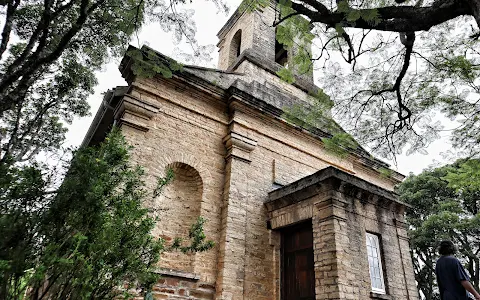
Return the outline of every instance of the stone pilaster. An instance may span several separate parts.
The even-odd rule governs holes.
[[[349,272],[348,267],[343,263],[348,261],[346,250],[349,246],[349,241],[345,208],[347,203],[343,200],[335,197],[328,196],[316,204],[312,221],[314,238],[314,250],[315,272],[316,283],[315,284],[316,299],[349,299],[346,294],[348,293],[346,282],[347,275]]]
[[[227,153],[226,158],[228,160],[233,158],[249,163],[251,162],[250,156],[250,152],[254,149],[257,143],[249,138],[235,132],[231,131],[223,140],[227,149]]]
[[[224,189],[224,199],[222,211],[221,232],[219,251],[218,270],[216,295],[216,299],[231,300],[244,299],[245,258],[246,242],[247,206],[248,204],[249,190],[248,186],[251,179],[248,175],[248,170],[250,162],[250,154],[256,145],[256,141],[250,139],[235,132],[231,131],[223,140],[227,149],[226,162],[226,173]]]
[[[401,263],[405,282],[405,291],[404,296],[406,300],[416,300],[420,299],[418,290],[416,288],[416,284],[414,274],[412,259],[410,252],[409,241],[407,233],[407,225],[405,222],[395,219],[394,221],[398,243],[399,250]]]

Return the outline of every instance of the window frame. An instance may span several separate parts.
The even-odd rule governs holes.
[[[384,272],[383,267],[383,258],[381,244],[380,242],[381,238],[379,234],[367,232],[366,235],[366,247],[367,253],[368,269],[370,277],[371,285],[370,283],[372,292],[380,294],[386,294],[386,289]],[[368,247],[372,248],[369,244],[369,237],[372,237],[375,244],[374,246],[376,250],[377,254],[378,266],[373,266],[373,268],[379,267],[380,279],[382,288],[374,287],[374,284],[372,280],[372,275],[371,271],[372,267],[370,263],[370,256],[372,259],[375,257],[368,254]],[[374,278],[376,276],[373,274]]]

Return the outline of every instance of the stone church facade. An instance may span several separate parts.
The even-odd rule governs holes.
[[[419,299],[414,278],[404,218],[405,206],[392,189],[404,177],[394,171],[389,177],[381,176],[381,170],[389,166],[375,159],[362,149],[352,150],[347,158],[340,158],[326,151],[320,139],[330,135],[321,129],[304,129],[286,122],[282,117],[282,109],[296,103],[309,103],[309,93],[316,90],[312,74],[300,75],[293,85],[283,82],[275,73],[290,59],[290,55],[276,44],[273,23],[275,15],[271,6],[252,13],[236,12],[219,32],[219,69],[185,66],[171,78],[144,78],[135,76],[132,70],[132,58],[125,56],[119,68],[129,85],[115,88],[107,93],[84,141],[84,146],[100,143],[113,124],[120,126],[128,141],[134,146],[133,160],[145,168],[147,185],[153,189],[157,177],[163,176],[168,168],[174,169],[175,179],[158,197],[146,203],[160,219],[154,234],[168,240],[188,233],[189,227],[199,215],[206,219],[205,230],[208,238],[215,241],[216,246],[208,252],[188,255],[173,253],[164,253],[158,271],[163,277],[154,287],[154,298],[159,299],[289,300],[352,299]],[[157,59],[166,60],[164,55],[156,53]],[[142,51],[152,51],[147,46]]]

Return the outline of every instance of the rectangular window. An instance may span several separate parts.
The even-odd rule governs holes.
[[[372,291],[376,293],[380,293],[384,294],[385,292],[384,275],[383,277],[382,261],[378,235],[367,233],[366,236],[366,242],[368,258],[369,266],[369,270],[371,282]]]

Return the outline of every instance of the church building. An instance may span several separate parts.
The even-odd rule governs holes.
[[[157,271],[163,276],[153,289],[155,299],[280,300],[371,299],[419,300],[414,276],[404,215],[406,204],[400,202],[393,187],[405,178],[394,170],[385,176],[388,165],[374,158],[362,148],[350,149],[347,157],[339,157],[326,150],[321,138],[332,137],[328,130],[320,128],[303,128],[285,121],[283,109],[294,104],[308,104],[311,100],[311,93],[316,91],[312,73],[299,75],[292,85],[281,80],[276,74],[293,57],[276,41],[274,28],[275,10],[273,5],[249,13],[237,10],[218,33],[219,60],[217,69],[186,65],[169,79],[159,75],[148,78],[134,75],[134,57],[125,55],[119,68],[128,85],[108,91],[84,140],[84,145],[100,144],[113,124],[120,127],[128,142],[132,145],[134,162],[144,167],[147,186],[153,190],[157,181],[169,169],[174,170],[175,178],[160,195],[145,202],[159,219],[154,235],[168,240],[187,235],[191,225],[200,216],[207,220],[204,228],[207,238],[215,241],[215,247],[207,252],[191,254],[164,253]],[[151,63],[170,60],[165,56],[145,46],[140,51],[156,54]]]

